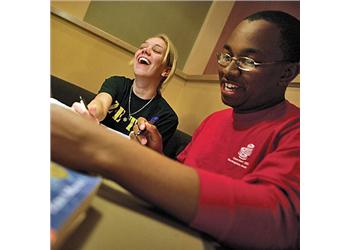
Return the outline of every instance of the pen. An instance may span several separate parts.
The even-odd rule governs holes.
[[[82,96],[78,96],[80,97],[80,103],[83,104],[83,105],[86,109],[88,112],[88,108],[85,101],[84,102],[84,98]]]
[[[147,122],[153,125],[159,120],[159,117],[158,116],[154,116]],[[142,134],[145,130],[140,130],[134,135],[138,136]]]

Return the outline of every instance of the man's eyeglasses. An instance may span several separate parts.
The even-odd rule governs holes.
[[[217,62],[220,66],[225,67],[226,67],[231,64],[232,61],[235,61],[234,62],[239,69],[243,71],[250,71],[254,70],[256,66],[258,66],[268,64],[272,64],[285,62],[287,61],[281,61],[267,62],[261,63],[255,62],[252,58],[246,57],[234,57],[226,53],[220,52],[218,53],[217,54]]]

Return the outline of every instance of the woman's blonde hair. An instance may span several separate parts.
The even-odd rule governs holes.
[[[172,78],[175,73],[177,64],[177,58],[178,58],[176,49],[175,47],[167,35],[163,33],[156,35],[149,38],[157,37],[155,38],[160,38],[165,42],[166,46],[166,51],[163,59],[162,64],[165,63],[166,66],[170,68],[170,71],[166,77],[162,77],[161,81],[158,87],[158,91],[160,91],[167,82]],[[133,65],[133,58],[129,63],[129,65]]]
[[[160,90],[163,86],[165,84],[172,78],[175,73],[177,64],[177,52],[175,47],[167,35],[162,33],[155,36],[156,37],[160,38],[166,43],[167,47],[162,63],[165,63],[168,68],[169,66],[170,70],[168,76],[163,78],[160,85],[159,84],[158,90]]]

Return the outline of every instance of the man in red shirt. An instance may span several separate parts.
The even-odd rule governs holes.
[[[96,125],[81,122],[82,118],[71,112],[52,106],[51,111],[52,159],[67,166],[98,173],[117,182],[135,194],[154,204],[193,227],[212,236],[224,245],[241,249],[299,249],[299,203],[300,181],[299,170],[300,166],[299,153],[299,109],[284,98],[286,88],[299,72],[299,20],[285,13],[277,11],[263,11],[252,15],[241,22],[233,32],[221,51],[217,55],[222,101],[231,108],[216,112],[206,118],[195,132],[191,142],[178,156],[178,162],[173,161],[157,153],[104,130]],[[134,133],[139,135],[133,139],[156,149],[162,141],[155,126],[140,118],[139,125],[134,127]],[[140,135],[137,130],[147,130]]]

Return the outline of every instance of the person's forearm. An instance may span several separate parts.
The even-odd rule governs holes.
[[[186,222],[190,222],[196,212],[199,189],[199,180],[197,174],[193,169],[171,160],[153,151],[134,142],[128,140],[85,120],[82,118],[58,108],[51,107],[51,149],[52,159],[66,166],[90,171],[98,173],[117,182],[133,193],[158,206],[178,218]]]
[[[95,110],[94,116],[100,121],[104,120],[107,114],[108,107],[104,107],[104,105],[101,100],[99,100],[95,98],[88,104],[89,111],[92,108],[96,109]]]
[[[107,153],[115,155],[112,157],[99,156],[96,163],[105,166],[106,176],[110,176],[115,181],[120,184],[133,193],[156,205],[172,214],[176,217],[186,222],[191,222],[196,210],[199,190],[199,180],[197,174],[192,168],[186,167],[159,154],[146,147],[142,147],[136,143],[130,147],[122,147],[118,153],[114,152],[110,147],[106,151],[103,145],[98,146],[101,156]],[[111,143],[120,144],[116,140]],[[118,162],[118,164],[113,163]]]

